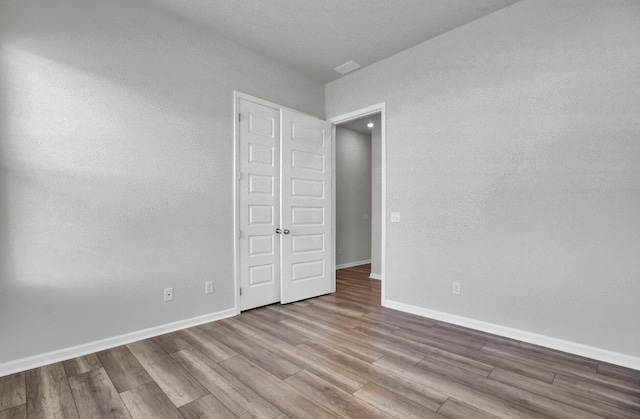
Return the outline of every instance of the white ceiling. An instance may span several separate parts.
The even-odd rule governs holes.
[[[322,82],[326,82],[342,77],[332,69],[352,59],[364,67],[516,2],[518,0],[146,0],[188,18],[215,31],[225,37]]]

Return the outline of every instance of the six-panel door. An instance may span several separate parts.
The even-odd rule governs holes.
[[[239,125],[239,163],[240,175],[238,196],[240,237],[239,242],[239,260],[240,284],[242,291],[240,301],[241,311],[280,301],[280,249],[279,236],[275,234],[275,230],[280,221],[280,171],[279,154],[280,132],[280,110],[243,100],[239,102],[241,118]]]
[[[282,110],[281,173],[281,225],[291,232],[282,238],[281,251],[281,303],[287,303],[330,293],[332,288],[331,255],[332,242],[331,237],[332,192],[331,153],[331,124],[307,115],[287,110]]]
[[[241,116],[238,131],[240,180],[238,194],[240,239],[239,244],[239,270],[242,293],[240,300],[241,311],[279,301],[287,303],[313,297],[331,292],[333,276],[331,270],[331,213],[332,209],[331,170],[331,125],[319,119],[293,111],[277,109],[241,99],[238,106]]]

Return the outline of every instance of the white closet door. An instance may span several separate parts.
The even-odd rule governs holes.
[[[241,292],[240,303],[241,310],[246,310],[280,301],[280,235],[275,233],[280,221],[280,169],[279,154],[280,132],[280,110],[241,99],[239,103],[240,121],[238,126],[239,180],[238,206],[239,210],[239,268]]]
[[[331,261],[332,242],[331,237],[332,195],[331,124],[307,115],[284,109],[281,112],[281,215],[281,227],[284,233],[281,238],[281,303],[287,303],[313,297],[331,292],[333,279]]]

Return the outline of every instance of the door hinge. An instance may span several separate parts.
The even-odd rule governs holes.
[[[242,114],[240,112],[238,115],[238,121],[240,124],[242,117],[241,119]]]
[[[240,289],[240,296],[242,296],[242,286]]]
[[[242,238],[243,232],[242,234],[242,230],[239,230],[238,237],[238,238]]]

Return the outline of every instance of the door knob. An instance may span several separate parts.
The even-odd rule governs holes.
[[[282,232],[283,231],[279,228],[278,227],[275,231],[276,234],[281,234]]]
[[[285,235],[290,234],[290,231],[287,229],[286,228],[283,232]]]

